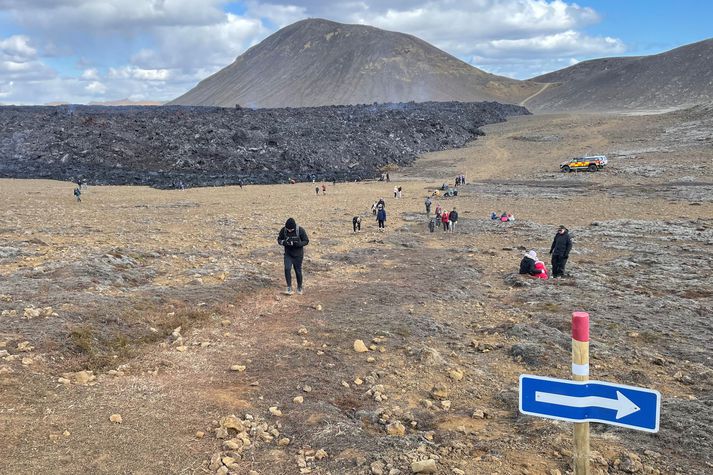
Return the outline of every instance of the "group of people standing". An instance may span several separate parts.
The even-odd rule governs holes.
[[[549,253],[551,255],[552,273],[553,278],[565,277],[565,268],[572,246],[572,241],[568,230],[564,225],[560,225],[551,245]],[[530,250],[525,253],[520,263],[519,273],[542,279],[548,279],[548,274],[544,263],[539,260],[535,250]]]
[[[292,270],[294,269],[297,286],[297,294],[303,294],[303,281],[302,264],[304,257],[304,247],[309,244],[309,239],[306,231],[295,222],[294,218],[289,218],[279,232],[277,238],[278,244],[284,247],[284,270],[287,287],[285,293],[289,295],[293,294],[292,279]],[[565,277],[565,268],[572,246],[572,241],[566,226],[560,225],[549,250],[552,266],[552,278]],[[437,228],[442,227],[444,232],[454,232],[459,216],[455,207],[450,211],[444,210],[440,204],[436,203],[434,218],[429,219],[428,229],[432,232]],[[542,279],[548,279],[549,275],[545,264],[539,259],[535,250],[530,250],[525,253],[520,263],[519,273]],[[386,220],[385,201],[383,197],[372,204],[372,213],[376,219],[379,231],[384,231]],[[504,212],[499,216],[494,211],[491,215],[492,220],[511,221],[515,219],[511,214]],[[352,218],[353,232],[360,232],[362,219],[359,215]],[[431,197],[427,196],[424,203],[427,217],[430,217],[433,204]],[[456,184],[465,184],[464,175],[456,177]],[[401,194],[401,187],[394,187],[395,198],[399,198]],[[315,190],[318,195],[321,188],[315,186]],[[322,185],[323,195],[326,191],[326,187]]]
[[[465,185],[466,184],[465,175],[457,175],[455,179],[455,186]]]
[[[442,227],[444,232],[454,232],[458,219],[458,213],[455,206],[450,212],[442,208],[440,204],[436,203],[435,213],[435,217],[429,220],[429,224],[428,225],[430,232],[434,232],[437,227]],[[433,202],[429,196],[427,196],[424,202],[427,217],[430,217],[431,209]]]

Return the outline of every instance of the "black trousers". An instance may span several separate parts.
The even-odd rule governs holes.
[[[567,262],[568,258],[563,255],[557,254],[552,254],[552,273],[553,277],[556,276],[560,276],[564,275],[566,262]]]
[[[355,232],[361,228],[361,222],[359,221],[353,221],[353,231]]]
[[[284,266],[286,283],[288,287],[292,287],[292,278],[291,273],[292,267],[294,267],[297,283],[298,288],[302,288],[303,279],[302,268],[303,256],[295,257],[285,254],[284,257]]]

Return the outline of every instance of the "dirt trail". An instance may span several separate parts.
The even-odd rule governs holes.
[[[711,261],[713,196],[706,186],[711,167],[692,168],[706,152],[694,145],[672,151],[635,151],[644,140],[650,150],[668,123],[642,118],[548,116],[521,119],[488,128],[488,135],[466,149],[429,155],[414,169],[392,174],[392,183],[329,184],[326,196],[315,196],[313,184],[166,191],[122,187],[90,188],[82,204],[71,202],[71,184],[4,180],[0,257],[1,349],[10,353],[0,361],[0,428],[7,442],[0,447],[0,473],[216,473],[210,467],[213,454],[229,455],[232,473],[321,474],[410,473],[413,461],[437,460],[438,473],[563,473],[571,468],[571,428],[566,424],[517,415],[517,376],[523,372],[569,378],[569,313],[584,308],[593,315],[592,377],[657,389],[665,395],[661,431],[655,436],[593,424],[594,473],[708,473],[712,466],[709,406],[713,382],[707,341],[713,336],[707,317],[712,307]],[[523,249],[534,249],[546,257],[555,224],[567,223],[576,239],[567,279],[539,282],[513,276]],[[282,296],[281,256],[274,237],[288,215],[294,215],[312,238],[306,250],[306,295]],[[457,207],[461,216],[457,233],[428,232],[422,208],[427,189],[457,172],[467,172],[472,184],[462,187],[458,199],[439,201],[445,208]],[[559,174],[557,163],[584,145],[619,154],[608,171],[595,174]],[[233,413],[247,425],[251,445],[224,449],[219,421]],[[387,230],[379,234],[368,208],[380,196],[387,198]],[[86,385],[58,381],[64,372],[94,368],[97,379]],[[488,212],[505,209],[516,214],[515,223],[492,223]],[[25,309],[51,307],[56,316],[24,318]],[[351,232],[351,216],[363,215],[363,232]],[[359,354],[352,347],[358,338],[373,349]],[[404,185],[405,198],[392,199],[392,186]],[[109,422],[110,414],[122,414],[122,424]],[[35,348],[27,352],[17,348],[24,340]]]
[[[543,92],[547,89],[553,84],[551,83],[547,83],[543,85],[543,86],[540,90],[529,96],[519,103],[518,105],[522,106],[526,106],[527,102],[529,101]]]

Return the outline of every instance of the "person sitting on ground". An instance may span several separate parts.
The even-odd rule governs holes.
[[[496,212],[494,210],[491,214],[490,219],[493,220],[498,220],[499,218]]]
[[[515,220],[514,215],[513,215],[510,213],[507,214],[507,219],[509,222],[513,222]]]
[[[508,220],[507,213],[505,212],[503,212],[500,217],[500,221],[503,222],[507,222]]]
[[[535,266],[538,261],[536,251],[532,250],[525,253],[520,263],[519,274],[524,274],[532,276],[537,276],[544,271],[541,269],[537,269]]]
[[[354,217],[353,218],[353,232],[355,232],[360,231],[361,227],[361,217],[356,216]]]
[[[539,260],[538,259],[535,263],[535,270],[537,270],[541,272],[534,277],[538,278],[543,279],[548,279],[548,275],[546,267],[544,262]]]

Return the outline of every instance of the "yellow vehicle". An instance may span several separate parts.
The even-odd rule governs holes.
[[[595,172],[604,168],[608,162],[607,156],[601,155],[599,156],[587,156],[574,158],[566,162],[561,163],[560,168],[562,172],[569,172],[581,170],[582,171],[586,171]]]

